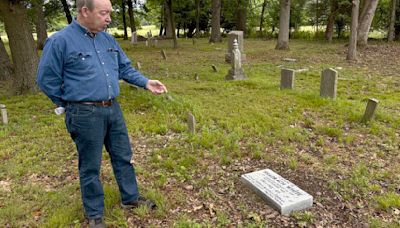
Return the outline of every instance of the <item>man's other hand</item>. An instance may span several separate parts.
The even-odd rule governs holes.
[[[157,80],[148,80],[147,85],[146,83],[146,88],[154,94],[160,94],[168,92],[167,89],[164,84]]]

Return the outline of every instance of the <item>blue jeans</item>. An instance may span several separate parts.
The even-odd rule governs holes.
[[[115,177],[120,191],[122,203],[126,204],[137,199],[139,195],[135,172],[134,168],[130,162],[132,154],[130,143],[124,119],[118,102],[114,101],[111,106],[106,107],[73,103],[67,104],[65,121],[67,129],[75,143],[77,148],[79,160],[79,169],[80,185],[83,204],[87,218],[97,218],[103,216],[104,206],[104,194],[102,185],[99,177],[101,164],[103,144],[110,156]]]

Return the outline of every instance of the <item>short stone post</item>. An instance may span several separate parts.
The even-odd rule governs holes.
[[[161,50],[161,54],[164,60],[167,60],[167,56],[165,50]]]
[[[154,39],[153,44],[153,46],[157,47],[158,45],[158,40],[156,39]]]
[[[146,40],[145,42],[146,48],[148,45],[148,40]]]
[[[321,97],[329,97],[333,99],[335,99],[337,94],[337,89],[338,75],[337,71],[331,68],[330,68],[323,71],[322,71],[321,75],[320,94]]]
[[[232,68],[229,71],[225,78],[227,80],[243,80],[247,79],[246,75],[245,75],[242,67],[241,58],[241,53],[239,49],[238,48],[238,44],[237,40],[234,40],[234,43],[232,53],[231,55],[232,59],[231,64]]]
[[[0,104],[1,113],[2,117],[2,121],[4,125],[7,125],[8,123],[8,119],[6,107],[4,104]]]
[[[195,134],[196,122],[195,118],[190,111],[188,114],[188,125],[189,133],[194,134]]]
[[[280,88],[281,90],[286,89],[293,89],[294,87],[295,75],[295,71],[290,69],[281,69],[281,81]]]
[[[218,69],[217,68],[214,64],[212,65],[211,66],[214,72],[218,72]]]
[[[138,62],[136,64],[136,69],[140,71],[141,69],[141,64],[142,63]]]
[[[361,121],[361,122],[365,123],[371,120],[373,117],[379,102],[377,99],[371,98],[370,98],[367,103],[366,109],[363,117]]]

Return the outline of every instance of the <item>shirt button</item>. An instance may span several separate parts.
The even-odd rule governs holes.
[[[97,51],[97,53],[100,53],[100,51]]]
[[[109,85],[109,88],[111,88],[111,85]]]
[[[106,63],[102,62],[103,65]]]
[[[109,74],[106,74],[106,76],[109,76]]]

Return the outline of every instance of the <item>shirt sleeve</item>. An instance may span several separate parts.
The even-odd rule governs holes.
[[[39,87],[51,100],[55,104],[59,107],[65,107],[65,102],[61,99],[63,92],[62,88],[63,82],[63,49],[60,40],[56,39],[48,38],[46,41],[39,64],[38,68],[37,77],[37,83]]]
[[[119,70],[119,79],[123,79],[125,81],[129,83],[146,89],[146,85],[149,79],[143,75],[141,73],[131,66],[131,62],[117,42],[114,40],[119,54],[118,58]]]

